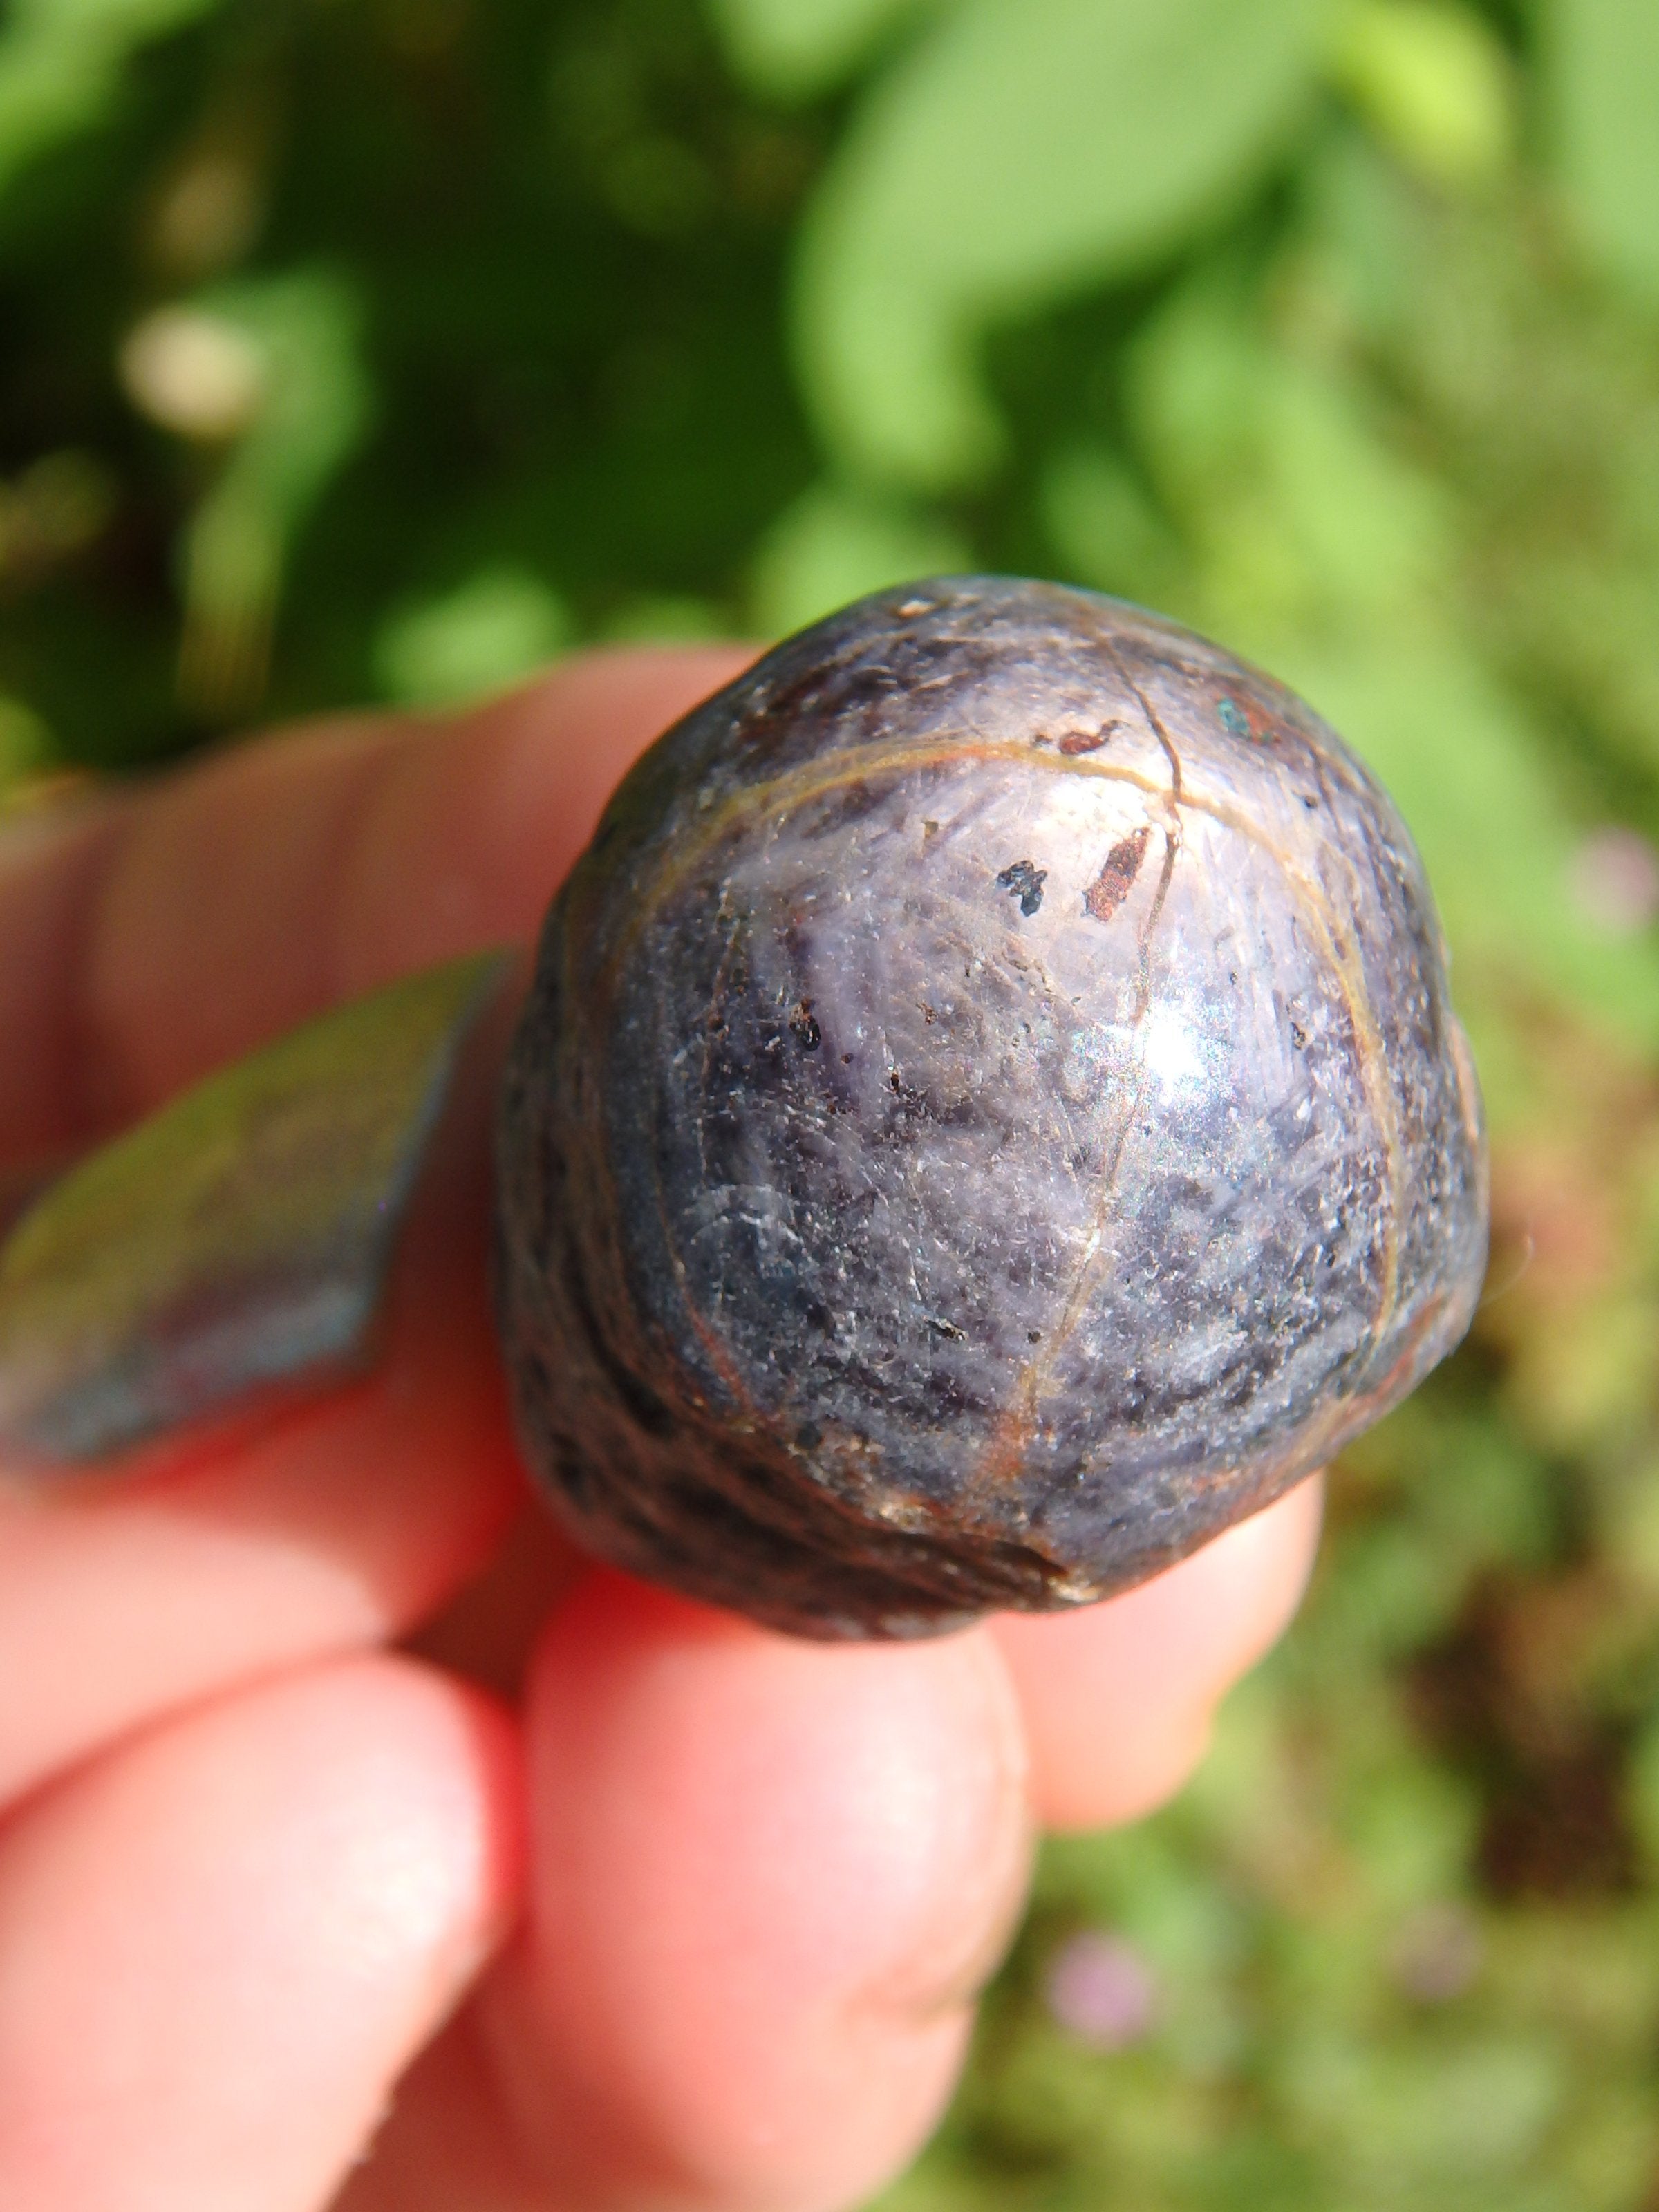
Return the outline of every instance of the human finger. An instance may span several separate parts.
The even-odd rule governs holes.
[[[330,1005],[444,957],[529,936],[620,775],[650,739],[743,665],[740,648],[704,647],[590,654],[562,665],[538,683],[447,721],[368,716],[267,735],[221,751],[155,784],[100,795],[66,816],[24,823],[0,842],[0,1061],[9,1072],[0,1097],[0,1163],[51,1154],[134,1118],[197,1078]]]
[[[490,937],[527,935],[625,762],[732,663],[731,653],[601,655],[454,724],[339,726],[252,743],[104,813],[36,830],[0,854],[0,1052],[47,1076],[0,1088],[0,1139],[22,1150],[143,1106],[325,1000]],[[96,1482],[0,1487],[0,1799],[172,1705],[275,1665],[404,1632],[477,1570],[521,1496],[485,1291],[491,1065],[484,1054],[439,1147],[392,1285],[384,1359],[368,1381],[231,1431],[173,1439]],[[23,980],[3,954],[12,942],[33,945],[40,962]]]
[[[1294,1613],[1311,1571],[1322,1510],[1322,1482],[1314,1477],[1157,1577],[1115,1599],[1066,1616],[999,1616],[993,1631],[1018,1690],[1030,1756],[1032,1802],[1037,1819],[1047,1828],[1073,1829],[1120,1823],[1142,1816],[1176,1792],[1202,1758],[1216,1707],[1225,1692],[1276,1642]]]
[[[493,1706],[413,1662],[359,1658],[241,1693],[174,1721],[93,1765],[17,1815],[0,1835],[0,2202],[15,2212],[311,2212],[329,2196],[369,2137],[397,2073],[449,2008],[502,1929],[518,1888],[520,1793],[513,1730]]]
[[[81,1477],[19,1468],[0,1484],[0,1804],[163,1711],[276,1667],[390,1638],[437,1605],[491,1553],[524,1492],[487,1297],[489,1121],[494,1061],[484,1035],[462,1068],[387,1288],[380,1357],[361,1380],[138,1449]]]
[[[416,2073],[370,2165],[343,2200],[346,2212],[446,2212],[460,2202],[523,2212],[648,2204],[665,2212],[809,2212],[860,2201],[909,2156],[936,2119],[960,2063],[975,1991],[996,1960],[1021,1896],[1027,1857],[1024,1762],[1018,1716],[1000,1657],[983,1632],[908,1645],[826,1646],[791,1639],[600,1572],[557,1610],[533,1662],[527,1705],[532,1836],[527,1920],[461,2022]],[[515,2144],[516,2177],[477,2178],[491,2140]]]

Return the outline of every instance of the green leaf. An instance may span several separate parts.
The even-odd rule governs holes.
[[[988,325],[1149,265],[1235,206],[1261,178],[1302,108],[1322,58],[1319,0],[970,0],[882,80],[840,149],[803,228],[795,333],[805,390],[833,447],[849,462],[883,477],[932,487],[973,477],[999,450],[999,426],[975,369],[975,343]]]
[[[1104,446],[1080,441],[1059,451],[1045,468],[1039,489],[1045,529],[1069,576],[1094,587],[1149,605],[1159,600],[1177,570],[1178,556],[1168,529],[1145,490],[1120,457]]]
[[[1515,137],[1514,76],[1507,55],[1491,27],[1469,9],[1437,0],[1358,0],[1344,25],[1334,62],[1337,80],[1381,139],[1407,167],[1437,184],[1457,187],[1479,185],[1499,175],[1509,164]]]
[[[0,692],[0,805],[3,805],[7,789],[44,767],[51,756],[50,733],[40,716],[21,700]]]
[[[1203,606],[1195,617],[1231,635],[1310,625],[1349,630],[1390,620],[1443,588],[1449,535],[1440,489],[1376,434],[1360,390],[1330,370],[1268,340],[1254,305],[1233,283],[1203,276],[1181,288],[1138,336],[1127,356],[1124,396],[1131,425],[1154,481],[1204,562]]]
[[[739,75],[760,93],[781,98],[805,98],[827,90],[850,74],[892,25],[916,12],[922,0],[708,0],[714,24]]]
[[[1477,663],[1457,643],[1380,632],[1373,641],[1338,648],[1286,646],[1274,664],[1355,746],[1388,786],[1420,847],[1455,954],[1454,984],[1474,983],[1456,992],[1480,1048],[1482,1014],[1503,1002],[1505,986],[1539,989],[1595,1018],[1647,1053],[1659,1044],[1659,958],[1650,939],[1619,938],[1580,910],[1571,892],[1576,833],[1561,786],[1534,731]]]
[[[99,121],[118,93],[123,66],[136,49],[185,25],[218,5],[218,0],[13,0],[0,40],[0,191],[35,155]]]
[[[605,619],[597,633],[608,642],[701,642],[726,639],[733,635],[730,611],[717,600],[696,595],[644,592],[623,601]]]
[[[496,564],[477,574],[451,592],[399,611],[385,626],[375,647],[375,665],[383,694],[396,702],[424,708],[459,705],[506,687],[556,656],[571,643],[574,627],[566,604],[541,579],[522,568]]]
[[[966,548],[955,533],[934,520],[826,485],[812,488],[780,518],[763,544],[757,564],[752,598],[753,619],[763,635],[786,635],[861,596],[923,575],[961,571],[971,565]]]
[[[289,547],[325,487],[356,446],[368,422],[370,391],[361,356],[361,311],[356,290],[345,278],[326,270],[309,270],[227,287],[204,297],[202,305],[250,339],[263,363],[262,399],[258,411],[193,516],[185,546],[185,627],[180,667],[180,689],[193,705],[210,716],[240,713],[256,702],[264,684],[270,636]]]
[[[1572,211],[1593,252],[1612,272],[1643,297],[1659,297],[1659,9],[1651,0],[1550,0],[1545,14],[1546,95],[1552,115],[1559,167]]]
[[[1485,2174],[1511,2174],[1534,2158],[1565,2096],[1565,2051],[1544,2030],[1529,2035],[1498,2033],[1443,2045],[1390,2049],[1378,2040],[1310,2033],[1293,2039],[1279,2085],[1291,2109],[1346,2150],[1358,2168],[1401,2192],[1395,2203],[1424,2203],[1426,2190],[1437,2206],[1472,2201],[1444,2192],[1448,2185]],[[1366,2202],[1389,2201],[1367,2188]]]

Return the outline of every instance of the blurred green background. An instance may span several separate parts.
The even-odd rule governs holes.
[[[1417,831],[1443,906],[1493,1122],[1496,1237],[1488,1296],[1468,1346],[1340,1468],[1320,1577],[1288,1644],[1230,1704],[1208,1765],[1176,1808],[1133,1832],[1054,1844],[950,2124],[892,2201],[905,2212],[1077,2207],[1101,2212],[1590,2212],[1659,2209],[1659,5],[1646,0],[14,0],[0,15],[0,809],[27,807],[77,770],[153,764],[255,720],[353,702],[465,700],[588,640],[775,632],[907,574],[973,565],[1073,578],[1175,611],[1302,687],[1381,770]]]

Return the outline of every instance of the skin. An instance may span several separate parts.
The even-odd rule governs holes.
[[[1033,1831],[1132,1820],[1177,1789],[1200,1756],[1217,1700],[1283,1630],[1310,1571],[1320,1506],[1311,1483],[1139,1591],[1074,1617],[1006,1620],[933,1644],[834,1648],[793,1642],[584,1565],[529,1502],[508,1432],[483,1291],[481,1122],[457,1115],[396,1275],[387,1357],[370,1380],[146,1454],[116,1480],[30,1495],[0,1473],[0,2202],[15,2212],[576,2212],[575,2208],[817,2212],[859,2201],[914,2153],[949,2096],[980,1986],[1018,1917]],[[327,723],[246,744],[165,781],[8,825],[0,853],[0,1195],[312,1012],[446,956],[529,936],[617,775],[653,735],[739,665],[729,651],[593,655],[458,721]]]

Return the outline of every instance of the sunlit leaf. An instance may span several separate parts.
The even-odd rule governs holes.
[[[1314,2117],[1322,2132],[1344,2144],[1358,2176],[1386,2177],[1394,2186],[1437,2185],[1434,2202],[1449,2204],[1458,2200],[1439,2193],[1449,2183],[1513,2174],[1535,2153],[1564,2097],[1566,2053],[1546,2030],[1528,2037],[1512,2033],[1461,2039],[1438,2049],[1390,2050],[1373,2038],[1305,2037],[1284,2069],[1283,2084],[1291,2107]]]
[[[890,27],[918,11],[927,0],[708,0],[711,14],[737,69],[748,82],[764,93],[786,97],[802,96],[825,90],[851,71]]]
[[[1182,521],[1201,565],[1204,618],[1235,634],[1312,623],[1346,630],[1397,617],[1440,585],[1448,557],[1448,517],[1439,489],[1377,436],[1356,387],[1266,337],[1253,295],[1204,277],[1183,288],[1141,331],[1128,356],[1126,400],[1140,451],[1165,500]]]
[[[1631,1808],[1633,1821],[1650,1864],[1659,1865],[1659,1716],[1647,1722],[1635,1748],[1631,1775]]]
[[[1564,793],[1536,735],[1475,662],[1450,641],[1415,642],[1382,633],[1371,646],[1340,650],[1287,647],[1277,665],[1341,730],[1381,776],[1401,807],[1423,852],[1454,951],[1454,985],[1478,1032],[1486,1010],[1501,1005],[1505,989],[1547,992],[1586,1011],[1646,1052],[1659,1048],[1659,948],[1648,938],[1620,938],[1580,908],[1571,894],[1575,831]]]
[[[259,406],[193,517],[185,546],[185,624],[180,658],[180,690],[198,713],[215,717],[245,711],[257,702],[264,680],[270,640],[288,547],[327,483],[357,443],[368,416],[369,389],[360,353],[360,305],[353,286],[331,270],[305,270],[223,288],[203,301],[201,307],[246,337],[263,365]]]
[[[244,431],[258,414],[265,396],[266,364],[262,349],[236,323],[198,307],[175,305],[158,309],[141,319],[124,341],[118,361],[123,383],[132,403],[152,421],[179,435],[212,445]]]
[[[12,0],[0,37],[0,188],[36,154],[96,122],[120,90],[122,67],[134,50],[208,13],[219,0]]]
[[[9,787],[46,766],[51,750],[50,734],[44,722],[22,700],[0,693],[0,802]]]
[[[1099,443],[1077,443],[1058,453],[1045,470],[1040,489],[1046,530],[1066,577],[1145,605],[1162,598],[1178,560],[1167,526],[1156,511],[1146,490],[1118,454]]]
[[[400,703],[421,707],[454,706],[487,695],[528,675],[570,645],[574,625],[564,601],[540,578],[521,568],[496,564],[478,573],[449,593],[398,611],[384,627],[375,647],[375,666],[384,696]]]
[[[1547,98],[1552,112],[1559,165],[1571,206],[1593,252],[1618,276],[1645,296],[1659,296],[1659,9],[1651,0],[1548,0],[1543,12]]]
[[[659,642],[707,641],[732,635],[729,611],[713,600],[696,596],[647,594],[629,599],[616,609],[603,623],[600,634],[608,641],[621,642]]]
[[[1359,0],[1344,19],[1334,59],[1337,80],[1382,139],[1407,166],[1437,183],[1455,185],[1480,185],[1503,173],[1513,151],[1516,122],[1514,76],[1503,46],[1488,24],[1471,9],[1437,0]]]
[[[1239,203],[1273,157],[1303,106],[1320,58],[1322,7],[1311,0],[969,0],[880,82],[840,149],[805,228],[797,300],[797,349],[805,388],[831,442],[848,459],[880,474],[932,485],[972,476],[998,449],[999,427],[975,369],[975,341],[986,326],[1074,290],[1143,268]]]
[[[781,518],[760,548],[752,592],[752,618],[762,635],[783,635],[869,592],[920,576],[961,571],[972,564],[962,539],[942,524],[824,484],[810,490]]]

